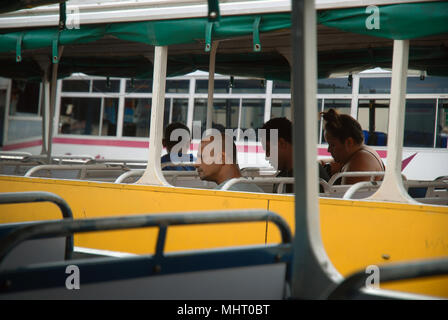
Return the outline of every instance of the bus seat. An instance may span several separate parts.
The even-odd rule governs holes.
[[[379,131],[371,132],[372,133],[367,132],[367,140],[366,137],[366,133],[364,129],[364,137],[367,145],[378,146],[386,146],[387,144],[387,134],[383,132],[377,132]]]
[[[383,132],[375,132],[375,133],[377,137],[377,146],[386,146],[387,144],[387,134]]]
[[[364,143],[367,144],[368,144],[369,138],[369,134],[368,130],[363,130],[364,139]]]
[[[0,283],[7,285],[0,286],[0,299],[184,299],[287,299],[290,291],[290,272],[292,260],[291,244],[292,235],[287,223],[277,214],[264,210],[248,210],[242,211],[125,216],[121,217],[48,222],[45,226],[35,226],[31,233],[35,235],[58,236],[68,231],[71,233],[147,227],[159,227],[159,234],[154,255],[146,255],[122,257],[91,258],[30,265],[25,268],[0,271]],[[175,252],[167,254],[163,252],[168,226],[191,224],[254,222],[266,221],[268,219],[277,226],[281,234],[282,242],[275,244],[262,244],[247,246],[219,248],[203,250]],[[66,290],[72,288],[69,278],[74,271],[67,272],[69,265],[79,270],[79,290]],[[10,240],[6,248],[17,246],[22,242]],[[5,245],[0,245],[0,254],[5,251]],[[19,237],[16,233],[16,239],[27,240],[27,237]]]
[[[21,242],[10,250],[2,251],[8,243],[8,242],[16,231],[21,230],[26,233],[27,228],[39,227],[49,222],[53,222],[57,223],[64,220],[72,222],[73,216],[71,208],[66,201],[56,194],[48,192],[32,191],[34,192],[20,192],[0,193],[0,204],[24,204],[28,205],[39,202],[50,202],[59,207],[63,220],[32,221],[13,223],[6,223],[0,224],[0,253],[4,255],[4,259],[0,260],[0,271],[27,265],[33,263],[55,261],[59,261],[71,258],[73,253],[73,239],[72,235],[65,237],[60,236],[56,237],[48,237],[45,235],[38,237],[31,235],[26,240]]]
[[[63,261],[66,257],[66,237],[55,237],[53,238],[42,238],[30,239],[21,243],[10,252],[0,264],[0,271],[9,270],[20,267],[26,266],[30,264]],[[0,224],[0,243],[12,232],[21,228],[38,223],[40,222],[24,222],[20,223],[16,223]]]

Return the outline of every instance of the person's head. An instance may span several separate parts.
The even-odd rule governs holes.
[[[349,115],[339,113],[333,109],[331,109],[326,112],[321,113],[325,122],[324,131],[325,139],[328,143],[328,150],[336,162],[344,164],[348,161],[353,153],[363,144],[364,138],[361,126],[358,121],[353,118]]]
[[[292,156],[293,158],[292,137],[292,125],[291,121],[284,117],[280,118],[275,118],[271,119],[265,123],[262,127],[262,129],[266,129],[266,136],[265,140],[262,139],[263,147],[266,153],[266,159],[272,163],[270,164],[276,163],[279,170],[291,170],[293,163]],[[272,158],[276,156],[274,151],[271,155],[271,150],[277,146],[277,160]],[[272,134],[271,130],[276,130],[277,135]]]
[[[232,137],[221,133],[215,132],[215,134],[205,136],[201,142],[198,149],[197,159],[195,166],[201,179],[201,180],[212,181],[219,184],[228,179],[241,176],[239,171],[239,167],[237,161],[237,149]]]
[[[172,148],[177,144],[180,143],[182,144],[178,146],[184,150],[188,150],[191,141],[189,128],[185,125],[179,122],[175,122],[170,124],[165,128],[163,137],[162,144],[167,150],[168,153],[170,153]]]

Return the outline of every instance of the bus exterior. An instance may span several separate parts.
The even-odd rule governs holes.
[[[74,220],[132,215],[244,209],[260,209],[277,212],[295,233],[290,253],[293,257],[291,293],[293,298],[319,298],[327,290],[355,272],[365,273],[371,267],[422,259],[447,257],[448,206],[418,202],[407,194],[401,176],[403,164],[417,158],[417,149],[427,146],[433,155],[446,124],[445,97],[433,92],[411,97],[412,92],[405,92],[409,69],[427,70],[427,77],[447,74],[447,53],[444,46],[448,38],[446,19],[447,3],[432,1],[317,0],[313,1],[230,1],[220,4],[220,15],[208,13],[207,5],[199,1],[100,1],[72,1],[78,8],[80,28],[62,29],[58,7],[51,6],[3,15],[0,21],[0,72],[2,77],[43,80],[42,148],[49,161],[60,141],[139,141],[135,136],[148,134],[135,122],[135,109],[151,107],[149,142],[142,138],[141,144],[148,147],[145,174],[136,184],[114,183],[38,177],[0,176],[0,192],[41,191],[52,192],[65,199],[72,209]],[[204,117],[194,111],[206,102],[195,102],[199,79],[172,78],[191,82],[165,86],[167,78],[188,74],[197,70],[209,71],[206,128],[212,127],[214,121],[236,128],[256,127],[273,116],[288,115],[281,101],[291,99],[291,118],[294,122],[294,195],[224,191],[172,187],[162,176],[160,162],[163,119],[174,121],[178,115],[190,125]],[[374,194],[363,200],[318,198],[317,157],[326,155],[315,148],[321,133],[316,122],[317,112],[331,106],[352,114],[364,124],[368,141],[378,145],[384,136],[375,132],[387,133],[388,146],[378,146],[388,153],[384,180]],[[239,246],[279,244],[283,236],[267,220],[250,224],[176,226],[164,235],[164,252],[173,252]],[[156,230],[137,229],[76,234],[74,238],[75,247],[138,254],[161,253]],[[59,219],[61,213],[50,203],[8,204],[2,207],[1,223]],[[409,280],[381,285],[383,289],[448,298],[448,277],[440,275],[429,279]],[[389,93],[363,93],[361,87],[363,76],[356,73],[373,67],[392,68]],[[254,94],[255,104],[246,104],[246,97],[235,92],[239,77],[273,80],[262,85],[259,79],[250,88],[270,88]],[[217,103],[213,105],[213,72],[234,76],[232,92],[215,93]],[[335,89],[349,85],[348,93],[318,93],[318,79],[323,79],[323,87]],[[140,79],[153,79],[152,92],[135,92]],[[292,79],[291,94],[274,92],[278,82]],[[57,80],[75,73],[82,73],[106,78],[70,78],[57,85]],[[419,126],[429,137],[407,137],[403,133],[415,131],[418,116]],[[352,73],[337,84],[328,76],[336,72]],[[387,132],[383,132],[384,112],[389,104]],[[78,110],[79,99],[85,99],[90,108]],[[363,88],[380,88],[381,81],[372,85],[362,83]],[[403,155],[403,142],[414,149]],[[109,155],[96,147],[95,155]],[[176,101],[176,94],[185,94],[181,101]],[[52,147],[53,132],[59,140]],[[226,110],[226,117],[219,117],[222,108]],[[71,152],[78,152],[74,144],[70,144]],[[430,172],[431,163],[424,170]]]
[[[56,112],[53,143],[55,155],[88,155],[97,159],[118,159],[143,161],[147,159],[152,93],[152,80],[94,77],[79,74],[58,81]],[[438,177],[448,175],[448,151],[447,147],[448,129],[448,78],[415,74],[408,76],[402,172],[410,180],[433,180]],[[244,141],[244,132],[248,129],[260,129],[264,122],[275,117],[286,117],[291,120],[291,101],[289,82],[216,75],[215,82],[213,124],[222,126],[227,129],[242,130],[237,137],[237,147],[239,151],[239,163],[241,167],[268,167],[260,141]],[[371,70],[340,77],[318,79],[317,112],[332,108],[358,119],[364,131],[366,144],[374,146],[386,163],[391,73],[383,70]],[[3,134],[3,151],[27,152],[38,155],[41,150],[41,85],[28,82],[24,84],[18,80],[6,80],[4,99],[6,125]],[[206,121],[208,78],[206,73],[197,72],[189,75],[167,79],[165,96],[164,127],[170,122],[181,122],[187,125],[193,134],[191,148],[196,154],[200,135],[205,131]],[[318,120],[318,154],[320,158],[330,156],[323,136],[322,123]],[[6,101],[6,90],[19,93],[10,96],[10,100]],[[194,123],[201,128],[193,130]]]

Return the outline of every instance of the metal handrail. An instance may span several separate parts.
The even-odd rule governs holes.
[[[323,193],[330,193],[330,187],[327,181],[322,178],[319,178],[319,185],[322,186],[323,190]]]
[[[170,177],[168,178],[175,177],[173,178],[182,177],[199,177],[197,171],[174,170],[173,170],[165,170],[161,173],[166,177]],[[142,176],[144,174],[145,170],[146,169],[131,169],[131,170],[124,173],[117,178],[114,182],[115,183],[121,183],[126,179],[130,177],[138,176]]]
[[[0,151],[0,160],[17,160],[24,159],[24,158],[32,156],[32,154],[28,152],[16,152],[4,151]]]
[[[370,177],[372,178],[378,176],[384,176],[385,172],[383,171],[356,171],[351,172],[340,172],[336,173],[332,176],[328,182],[329,186],[333,186],[335,181],[340,178],[345,177]],[[405,180],[405,176],[402,175]]]
[[[189,166],[190,167],[194,167],[195,163],[196,162],[164,162],[166,163],[162,163],[161,166],[162,169],[166,167],[185,167]]]
[[[53,193],[38,191],[33,192],[18,192],[4,193],[0,193],[0,204],[16,204],[21,203],[44,202],[51,202],[57,205],[61,211],[64,218],[73,218],[73,215],[71,209],[65,200],[59,196]]]
[[[243,177],[239,178],[233,178],[226,182],[220,190],[226,191],[227,190],[232,186],[235,184],[240,182],[249,184],[266,183],[277,183],[279,184],[278,189],[280,189],[283,185],[284,184],[294,184],[294,178],[292,177]]]
[[[24,203],[47,202],[51,202],[58,206],[61,212],[64,219],[68,219],[72,220],[73,218],[72,210],[66,201],[62,198],[54,193],[37,191],[39,192],[22,192],[4,193],[0,193],[0,204],[15,204]],[[66,244],[65,259],[70,259],[72,254],[74,245],[73,236],[71,235],[66,237]]]
[[[362,181],[354,184],[349,188],[347,190],[344,194],[342,199],[349,200],[347,199],[351,199],[354,194],[354,193],[363,188],[377,188],[381,185],[381,181]]]
[[[145,170],[146,169],[135,169],[126,172],[120,175],[114,182],[115,183],[121,183],[126,179],[130,177],[138,176],[142,176],[144,174]]]
[[[238,210],[230,212],[204,212],[176,214],[154,214],[114,217],[112,218],[101,218],[42,222],[31,225],[25,226],[10,233],[0,244],[0,263],[13,248],[25,240],[38,236],[52,237],[70,235],[77,233],[114,230],[128,229],[148,227],[159,227],[159,232],[156,245],[156,256],[162,256],[168,226],[198,224],[269,221],[274,223],[279,229],[281,234],[282,243],[292,243],[292,234],[286,221],[280,216],[272,212],[265,210]]]
[[[85,170],[105,170],[118,169],[129,170],[122,165],[97,164],[80,164],[72,165],[70,164],[66,165],[62,164],[60,165],[40,165],[32,168],[28,170],[24,176],[27,177],[31,177],[37,172],[43,170],[80,170],[80,177]]]
[[[407,180],[403,182],[405,188],[407,189],[415,187],[439,188],[448,188],[448,183],[441,181],[437,180],[433,181],[423,181],[411,180]],[[344,194],[342,199],[351,199],[354,194],[358,191],[363,188],[376,188],[381,185],[381,181],[361,181],[350,186]]]
[[[448,274],[448,258],[441,258],[437,259],[434,259],[383,265],[378,267],[380,278],[380,282],[385,282],[414,279],[425,277],[438,276]],[[364,288],[367,279],[370,275],[363,270],[353,274],[346,278],[328,295],[327,299],[345,299],[350,298],[356,295],[363,286]]]

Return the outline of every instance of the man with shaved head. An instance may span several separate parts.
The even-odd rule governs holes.
[[[218,186],[214,189],[220,189],[224,186],[226,182],[234,178],[240,178],[242,177],[239,166],[237,162],[237,149],[232,137],[218,132],[214,132],[216,133],[205,136],[200,143],[197,156],[197,160],[195,166],[202,181],[203,180],[215,182]],[[241,182],[239,182],[232,185],[228,190],[232,191],[255,192],[264,192],[258,185]]]

